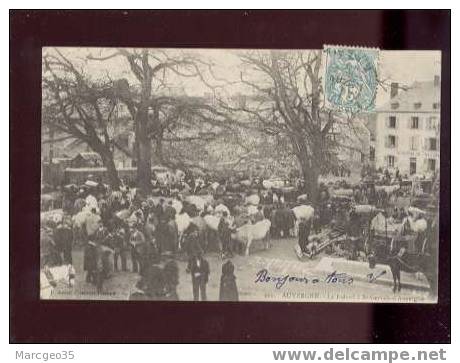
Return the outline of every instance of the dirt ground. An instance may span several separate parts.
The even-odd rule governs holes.
[[[324,255],[320,255],[312,260],[300,261],[294,252],[294,246],[298,242],[293,238],[271,240],[272,246],[269,250],[262,250],[262,245],[255,243],[250,256],[235,256],[232,260],[235,266],[235,272],[240,301],[287,301],[291,302],[300,301],[349,301],[416,302],[429,301],[428,293],[422,290],[406,288],[395,295],[392,291],[392,286],[388,284],[376,284],[365,281],[355,280],[350,284],[345,282],[331,283],[328,279],[329,272],[318,270],[318,265]],[[138,274],[130,272],[114,272],[111,278],[105,281],[103,292],[98,294],[94,286],[85,282],[85,276],[83,270],[83,253],[81,248],[74,250],[73,256],[75,269],[77,274],[74,288],[61,286],[54,291],[53,298],[58,299],[109,300],[127,300],[139,278]],[[218,253],[208,253],[205,257],[209,263],[211,272],[207,286],[208,300],[214,301],[219,299],[219,292],[221,272],[223,262]],[[190,275],[186,273],[186,261],[179,260],[179,283],[177,290],[180,300],[193,300],[192,288]],[[266,277],[274,277],[267,281],[261,281],[257,274],[264,269],[268,270]],[[287,275],[291,277],[283,284],[277,284],[276,277],[283,277]],[[130,260],[127,267],[130,269]]]

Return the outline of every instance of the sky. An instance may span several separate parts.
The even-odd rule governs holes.
[[[399,83],[403,85],[409,85],[416,81],[422,81],[433,80],[434,75],[440,75],[441,69],[441,51],[386,51],[380,50],[379,55],[379,78]],[[122,57],[113,58],[102,62],[98,61],[87,60],[87,55],[100,56],[112,55],[113,49],[107,48],[59,48],[69,59],[85,68],[88,73],[95,77],[103,76],[107,73],[114,79],[126,77],[131,83],[135,81],[130,71],[127,61]],[[242,68],[238,55],[239,50],[217,49],[172,49],[167,52],[185,52],[198,55],[214,63],[214,75],[232,82],[239,81]],[[202,95],[210,90],[197,79],[189,79],[183,80],[178,78],[173,79],[173,83],[184,87],[187,95]],[[379,88],[376,102],[378,107],[389,99],[389,89],[386,90]],[[245,93],[244,87],[240,85],[230,86],[229,93],[237,92]],[[213,80],[213,84],[222,83]],[[44,47],[44,52],[51,51]]]

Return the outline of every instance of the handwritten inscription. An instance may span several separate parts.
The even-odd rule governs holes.
[[[267,269],[260,269],[256,274],[255,283],[260,283],[273,284],[276,289],[280,289],[289,284],[304,284],[304,285],[321,283],[332,284],[349,285],[353,283],[353,278],[345,273],[338,273],[335,271],[327,275],[326,278],[322,279],[318,277],[313,277],[299,276],[287,274],[283,275],[275,275],[271,274]]]

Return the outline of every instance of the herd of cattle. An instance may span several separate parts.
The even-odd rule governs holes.
[[[236,241],[245,246],[245,251],[248,255],[253,241],[263,241],[265,247],[268,249],[270,234],[279,234],[295,236],[297,222],[302,218],[307,221],[312,219],[314,215],[314,209],[311,205],[299,204],[291,208],[283,204],[275,205],[262,204],[259,194],[249,194],[238,204],[233,201],[218,199],[211,195],[189,195],[185,197],[151,197],[147,199],[149,206],[157,206],[161,199],[164,205],[171,205],[176,210],[175,219],[177,226],[179,241],[191,223],[195,224],[203,236],[212,236],[213,233],[217,233],[219,223],[222,217],[226,218],[233,231],[232,238]],[[82,230],[93,209],[99,212],[99,201],[91,194],[86,197],[86,205],[72,217],[74,231]],[[129,208],[118,211],[115,216],[131,225],[136,222],[136,212],[137,208],[133,202]],[[42,223],[52,219],[57,225],[63,217],[62,208],[42,213]],[[110,201],[123,197],[119,192],[113,192]]]
[[[356,194],[356,190],[338,185],[327,189],[330,194],[326,203],[320,204],[316,203],[314,208],[309,202],[307,196],[300,193],[293,187],[284,187],[268,180],[264,180],[261,184],[262,190],[253,188],[242,181],[234,185],[227,185],[224,194],[219,189],[219,184],[209,186],[207,195],[204,189],[198,194],[178,193],[173,196],[151,196],[144,201],[152,209],[161,202],[174,208],[179,240],[190,225],[194,223],[205,238],[216,235],[221,218],[225,216],[233,231],[232,238],[245,247],[245,252],[248,256],[253,241],[263,241],[265,248],[268,248],[270,236],[296,236],[298,224],[301,219],[307,222],[315,220],[323,225],[327,224],[340,212],[344,210],[350,211],[350,202]],[[104,197],[94,197],[97,193],[88,192],[85,201],[85,205],[81,210],[73,211],[73,223],[74,231],[82,230],[88,217],[93,209],[99,212],[101,199],[110,206],[113,202],[125,199],[129,201],[127,208],[116,211],[116,217],[130,224],[136,221],[136,211],[139,207],[139,203],[135,203],[136,197],[136,189],[132,187],[127,194],[118,191],[109,193]],[[377,194],[384,194],[389,197],[401,192],[400,185],[375,185],[374,189]],[[62,209],[57,209],[42,213],[42,221],[51,220],[58,224],[63,216]],[[421,212],[417,217],[409,219],[410,225],[415,230],[423,229],[419,221]],[[371,208],[373,217],[378,213],[373,206],[356,206],[352,208],[356,213],[361,209]],[[390,223],[385,219],[386,233]],[[340,205],[341,198],[345,198],[345,205]],[[335,197],[338,202],[335,206],[332,201]],[[378,230],[378,219],[374,224]],[[327,218],[322,217],[327,214]]]

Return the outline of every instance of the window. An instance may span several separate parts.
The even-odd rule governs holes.
[[[370,152],[369,157],[370,161],[375,161],[375,149],[372,145],[370,148]]]
[[[436,159],[428,159],[428,170],[434,172],[436,169]]]
[[[422,103],[418,102],[416,103],[414,103],[414,109],[420,109],[422,105]]]
[[[399,104],[398,102],[394,102],[392,103],[391,104],[391,109],[397,109],[399,108]]]
[[[418,129],[419,127],[419,117],[418,117],[415,116],[411,118],[411,129]]]
[[[387,139],[386,147],[387,146],[389,148],[395,148],[396,146],[396,136],[392,135],[389,135]]]
[[[429,117],[426,121],[426,129],[429,130],[437,130],[438,127],[437,122],[437,117],[431,116],[433,117]]]
[[[412,175],[416,174],[417,170],[417,165],[416,158],[410,158],[409,172],[411,176]]]
[[[416,136],[412,136],[410,139],[410,149],[413,151],[418,150],[418,137]]]
[[[387,156],[387,163],[388,167],[393,168],[395,165],[395,156],[391,155]]]
[[[437,139],[435,138],[429,138],[429,150],[434,151],[438,150],[437,149]]]
[[[438,102],[434,103],[433,104],[433,109],[439,109],[440,107],[440,103]]]
[[[389,119],[388,127],[394,129],[396,128],[396,117],[394,116],[390,116]]]

